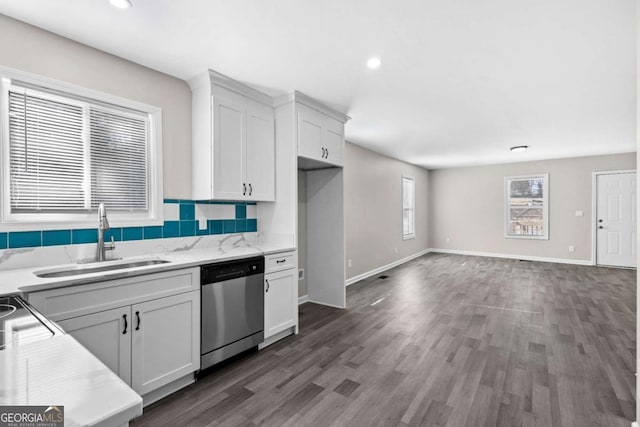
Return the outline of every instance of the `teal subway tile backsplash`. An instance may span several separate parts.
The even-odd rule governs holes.
[[[209,234],[215,235],[224,233],[223,232],[223,221],[221,220],[208,220],[208,228]]]
[[[180,236],[182,237],[186,237],[195,236],[196,222],[195,220],[188,220],[184,221],[180,221]]]
[[[48,231],[42,231],[42,246],[65,245],[71,244],[71,230],[52,230]]]
[[[194,220],[195,218],[195,205],[193,204],[185,204],[181,203],[180,206],[180,221],[189,220]]]
[[[115,227],[104,232],[104,238],[106,242],[113,240],[117,242],[124,241],[171,238],[249,232],[257,232],[256,202],[240,202],[195,200],[164,199],[164,208],[165,216],[171,216],[160,226],[128,227]],[[83,228],[81,229],[49,230],[38,230],[0,233],[0,250],[10,248],[23,248],[43,246],[56,246],[74,244],[97,243],[97,228]],[[200,230],[198,226],[201,218],[206,220],[207,226],[206,230]]]
[[[236,219],[246,219],[247,217],[247,212],[246,205],[242,204],[236,204],[235,209],[236,215]]]
[[[223,220],[223,234],[230,233],[234,233],[236,232],[235,227],[235,220]]]
[[[41,246],[42,238],[42,231],[28,231],[24,232],[9,232],[9,248],[21,248],[30,247]]]
[[[122,229],[123,236],[122,234],[122,236],[124,241],[138,240],[142,240],[143,238],[143,227],[126,227]]]
[[[143,230],[143,239],[147,240],[148,239],[159,239],[163,237],[163,227],[161,226],[146,226]]]
[[[71,231],[72,244],[95,243],[97,243],[97,229],[76,229]]]
[[[179,237],[180,235],[179,221],[166,221],[164,222],[163,231],[163,238],[170,238]]]

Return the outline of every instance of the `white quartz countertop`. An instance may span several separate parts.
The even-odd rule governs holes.
[[[65,426],[102,426],[125,425],[132,419],[143,414],[142,398],[129,387],[116,375],[87,350],[69,335],[58,335],[53,338],[9,348],[0,351],[0,405],[53,405],[64,406]]]
[[[294,246],[278,244],[254,244],[256,245],[225,248],[221,247],[209,248],[189,249],[138,257],[129,257],[125,258],[132,261],[144,259],[162,259],[170,262],[165,263],[125,269],[54,278],[39,278],[34,272],[64,268],[64,265],[32,267],[0,271],[0,295],[19,294],[23,295],[31,292],[128,277],[197,266],[205,264],[295,250]],[[108,261],[96,265],[107,265]],[[77,264],[67,264],[71,267]]]

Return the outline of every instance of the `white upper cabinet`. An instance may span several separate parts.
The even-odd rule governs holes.
[[[296,134],[297,142],[297,151],[299,162],[303,169],[312,169],[335,166],[340,167],[344,164],[343,156],[344,152],[345,134],[344,127],[349,117],[322,104],[298,91],[277,100],[278,106],[293,102],[295,106],[295,116],[297,130]]]
[[[275,201],[275,142],[273,101],[269,96],[241,84],[227,77],[213,71],[209,71],[189,81],[192,91],[192,139],[192,186],[194,199],[269,201]]]

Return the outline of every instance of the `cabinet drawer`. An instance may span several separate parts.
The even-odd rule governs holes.
[[[32,293],[28,295],[28,302],[54,322],[145,301],[183,293],[196,290],[200,288],[199,268],[192,268],[144,275],[128,278],[105,281],[82,285],[73,286]]]
[[[296,263],[295,252],[286,252],[283,253],[268,255],[265,258],[265,274],[269,273],[288,269],[296,267]]]

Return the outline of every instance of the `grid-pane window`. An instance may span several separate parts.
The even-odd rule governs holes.
[[[415,182],[413,178],[403,176],[402,181],[403,227],[403,239],[409,239],[415,237]]]
[[[9,169],[8,173],[10,216],[16,214],[37,214],[41,215],[68,213],[67,219],[72,220],[74,214],[88,214],[102,202],[113,212],[143,213],[149,212],[150,194],[150,113],[108,105],[86,98],[38,89],[12,82],[7,88],[8,137]],[[39,221],[35,217],[21,216],[31,222]]]
[[[542,239],[548,239],[548,174],[516,177],[509,177],[505,178],[506,221],[506,228],[505,233],[506,237],[512,237]]]

